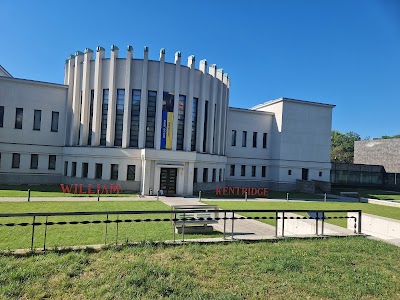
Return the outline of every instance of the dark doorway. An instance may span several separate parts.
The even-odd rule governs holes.
[[[160,190],[162,190],[164,194],[169,195],[175,195],[176,193],[176,189],[177,169],[175,168],[161,168],[160,177]]]
[[[308,180],[308,177],[309,169],[303,168],[302,169],[302,180]]]

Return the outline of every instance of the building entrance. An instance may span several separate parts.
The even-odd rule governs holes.
[[[163,190],[163,193],[167,195],[175,195],[176,193],[177,170],[176,168],[161,168],[160,175],[160,190]]]

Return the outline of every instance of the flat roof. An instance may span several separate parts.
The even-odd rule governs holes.
[[[262,111],[255,110],[242,108],[230,107],[229,106],[229,110],[231,110],[239,112],[251,113],[255,113],[271,115],[275,115],[275,113],[274,112]]]
[[[68,88],[68,85],[61,84],[55,83],[45,82],[41,81],[37,81],[28,79],[16,78],[10,77],[6,77],[0,76],[0,80],[17,81],[18,81],[29,84],[37,84],[46,85],[54,87],[54,86],[64,88]]]
[[[285,101],[311,105],[323,106],[333,108],[337,105],[335,105],[309,101],[282,97],[277,99],[269,101],[266,102],[255,106],[249,109],[253,110],[268,106],[275,104],[279,102]]]

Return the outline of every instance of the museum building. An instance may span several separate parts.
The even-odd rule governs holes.
[[[0,65],[0,183],[5,184],[75,183],[90,184],[120,184],[121,189],[137,191],[144,195],[153,194],[161,190],[164,194],[191,195],[198,190],[210,190],[223,186],[267,187],[278,190],[295,189],[297,180],[330,182],[330,137],[333,105],[285,98],[280,98],[246,109],[229,107],[230,78],[214,64],[208,66],[207,60],[201,60],[196,70],[194,56],[189,56],[186,65],[182,65],[180,52],[175,53],[174,63],[166,62],[165,50],[161,49],[158,61],[149,60],[149,49],[145,46],[142,58],[136,58],[132,47],[128,45],[125,58],[119,58],[119,48],[113,45],[108,58],[104,48],[97,46],[96,53],[88,48],[69,57],[65,64],[64,84],[59,84],[14,78]]]

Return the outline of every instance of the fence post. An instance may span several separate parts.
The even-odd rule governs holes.
[[[245,193],[245,201],[247,201],[247,195],[248,197],[247,192],[247,190]]]
[[[159,201],[159,189],[157,192],[157,201]]]
[[[100,192],[101,191],[97,190],[97,201],[99,201],[100,197]]]
[[[118,223],[119,218],[119,214],[117,214],[116,227],[116,245],[118,245],[118,240],[119,226],[119,221]]]
[[[233,240],[234,239],[233,235],[234,237],[234,212],[232,212],[232,217],[231,232],[231,239]]]
[[[47,233],[47,229],[48,223],[47,225],[48,221],[48,216],[46,216],[45,231],[44,236],[44,240],[43,251],[47,250],[46,249],[46,243]]]
[[[284,221],[285,219],[284,212],[282,212],[282,237],[284,237]]]
[[[32,190],[28,189],[28,202],[30,202],[31,191]]]
[[[176,213],[174,213],[174,217],[172,218],[174,218],[173,225],[173,234],[174,244],[176,241]]]
[[[223,238],[225,241],[226,237],[226,210],[224,213],[224,229],[223,234],[224,234]]]
[[[287,201],[289,201],[289,193],[287,193]]]
[[[320,213],[316,212],[316,234],[318,237],[318,221],[319,217],[318,219],[319,215],[319,214]]]
[[[324,197],[324,202],[326,202],[327,198],[327,194],[325,192]]]
[[[199,190],[199,202],[201,202],[202,194],[201,190],[200,192]]]
[[[276,211],[275,214],[275,222],[276,220],[275,229],[275,237],[278,237],[278,211]]]
[[[109,222],[106,222],[105,237],[105,239],[104,244],[107,245],[107,241],[108,227],[108,223]],[[107,213],[107,221],[108,221],[109,217]]]
[[[31,245],[31,249],[33,252],[34,247],[33,249],[34,245],[34,239],[35,223],[35,216],[33,216],[32,229]]]
[[[362,232],[361,227],[362,229],[362,211],[359,211],[358,214],[358,234],[361,234]]]
[[[182,243],[184,240],[184,234],[185,220],[185,213],[183,213],[183,217],[182,232]]]

